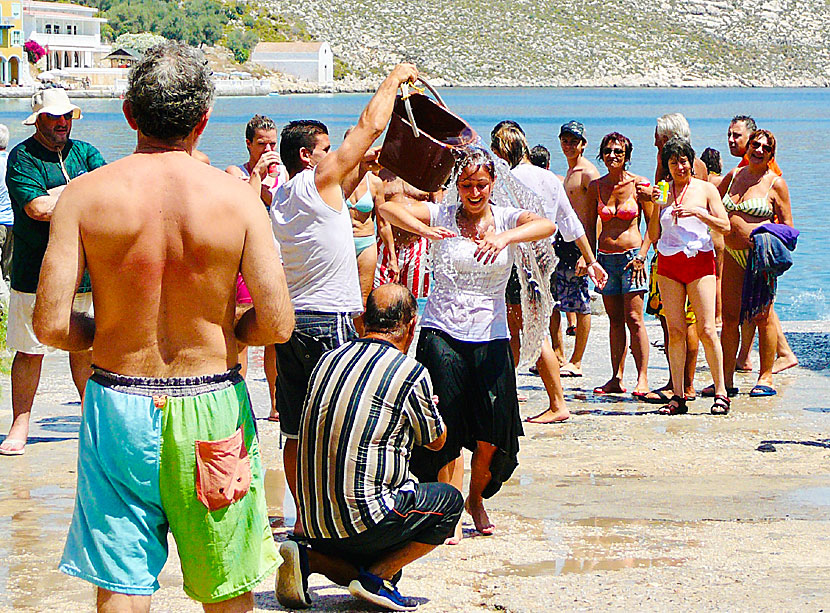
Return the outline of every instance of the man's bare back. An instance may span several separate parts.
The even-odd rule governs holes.
[[[252,345],[286,341],[294,324],[284,276],[273,241],[266,212],[250,187],[229,175],[193,159],[184,151],[136,153],[80,178],[63,192],[59,230],[76,226],[92,282],[95,311],[93,362],[100,367],[122,374],[159,377],[223,372],[237,363],[237,338],[234,329],[236,275],[241,270],[254,302],[258,325],[271,330],[269,338],[248,338]]]
[[[422,191],[406,182],[385,169],[382,169],[379,174],[384,183],[384,195],[386,201],[395,201],[408,209],[413,203],[422,202],[436,202],[438,193],[434,193]],[[414,242],[420,238],[418,235],[410,233],[393,225],[393,234],[396,245],[405,245]]]

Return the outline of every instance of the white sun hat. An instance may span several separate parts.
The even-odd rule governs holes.
[[[33,96],[31,101],[33,113],[22,122],[25,125],[34,125],[39,114],[44,113],[57,116],[72,112],[72,119],[81,119],[81,109],[77,106],[71,103],[67,94],[63,88],[48,88],[37,91]]]

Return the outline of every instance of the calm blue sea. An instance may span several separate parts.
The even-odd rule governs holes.
[[[777,158],[789,185],[796,227],[802,231],[793,268],[781,278],[776,308],[784,320],[830,320],[830,258],[822,204],[830,195],[830,167],[821,147],[830,143],[830,89],[511,89],[494,88],[488,89],[448,89],[440,91],[449,107],[466,119],[486,140],[493,125],[506,117],[518,121],[524,128],[532,145],[542,143],[552,151],[552,169],[562,175],[567,167],[558,147],[558,126],[573,118],[585,123],[592,157],[602,136],[609,131],[620,131],[635,143],[631,171],[653,178],[655,159],[653,136],[655,118],[667,112],[682,112],[690,121],[695,149],[701,151],[710,146],[720,150],[728,169],[732,163],[726,144],[727,123],[735,114],[750,114],[760,126],[774,131],[778,141]],[[248,159],[244,144],[244,125],[255,112],[270,115],[280,126],[291,119],[316,118],[328,124],[334,144],[339,143],[346,128],[354,123],[370,96],[363,94],[341,94],[333,95],[301,95],[219,99],[200,147],[219,168]],[[94,143],[109,161],[128,154],[134,146],[134,136],[121,115],[119,100],[89,100],[80,102],[85,117],[73,126],[73,136]],[[28,100],[0,100],[0,121],[10,127],[12,145],[29,135],[31,129],[19,124],[29,112]]]

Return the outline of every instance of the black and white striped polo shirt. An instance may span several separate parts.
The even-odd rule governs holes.
[[[323,355],[311,376],[299,433],[298,464],[298,487],[300,512],[306,532],[311,538],[344,538],[362,533],[376,524],[393,509],[395,496],[402,489],[415,487],[408,470],[412,445],[427,445],[442,434],[444,426],[432,397],[432,385],[427,371],[420,363],[402,353],[390,343],[376,339],[360,339],[347,343]]]

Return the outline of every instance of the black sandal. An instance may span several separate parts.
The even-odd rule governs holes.
[[[730,409],[731,403],[730,399],[726,396],[720,395],[714,395],[714,402],[709,412],[713,415],[727,415]]]
[[[685,398],[675,395],[673,395],[667,404],[658,409],[658,413],[662,415],[677,415],[686,414],[688,411]]]

